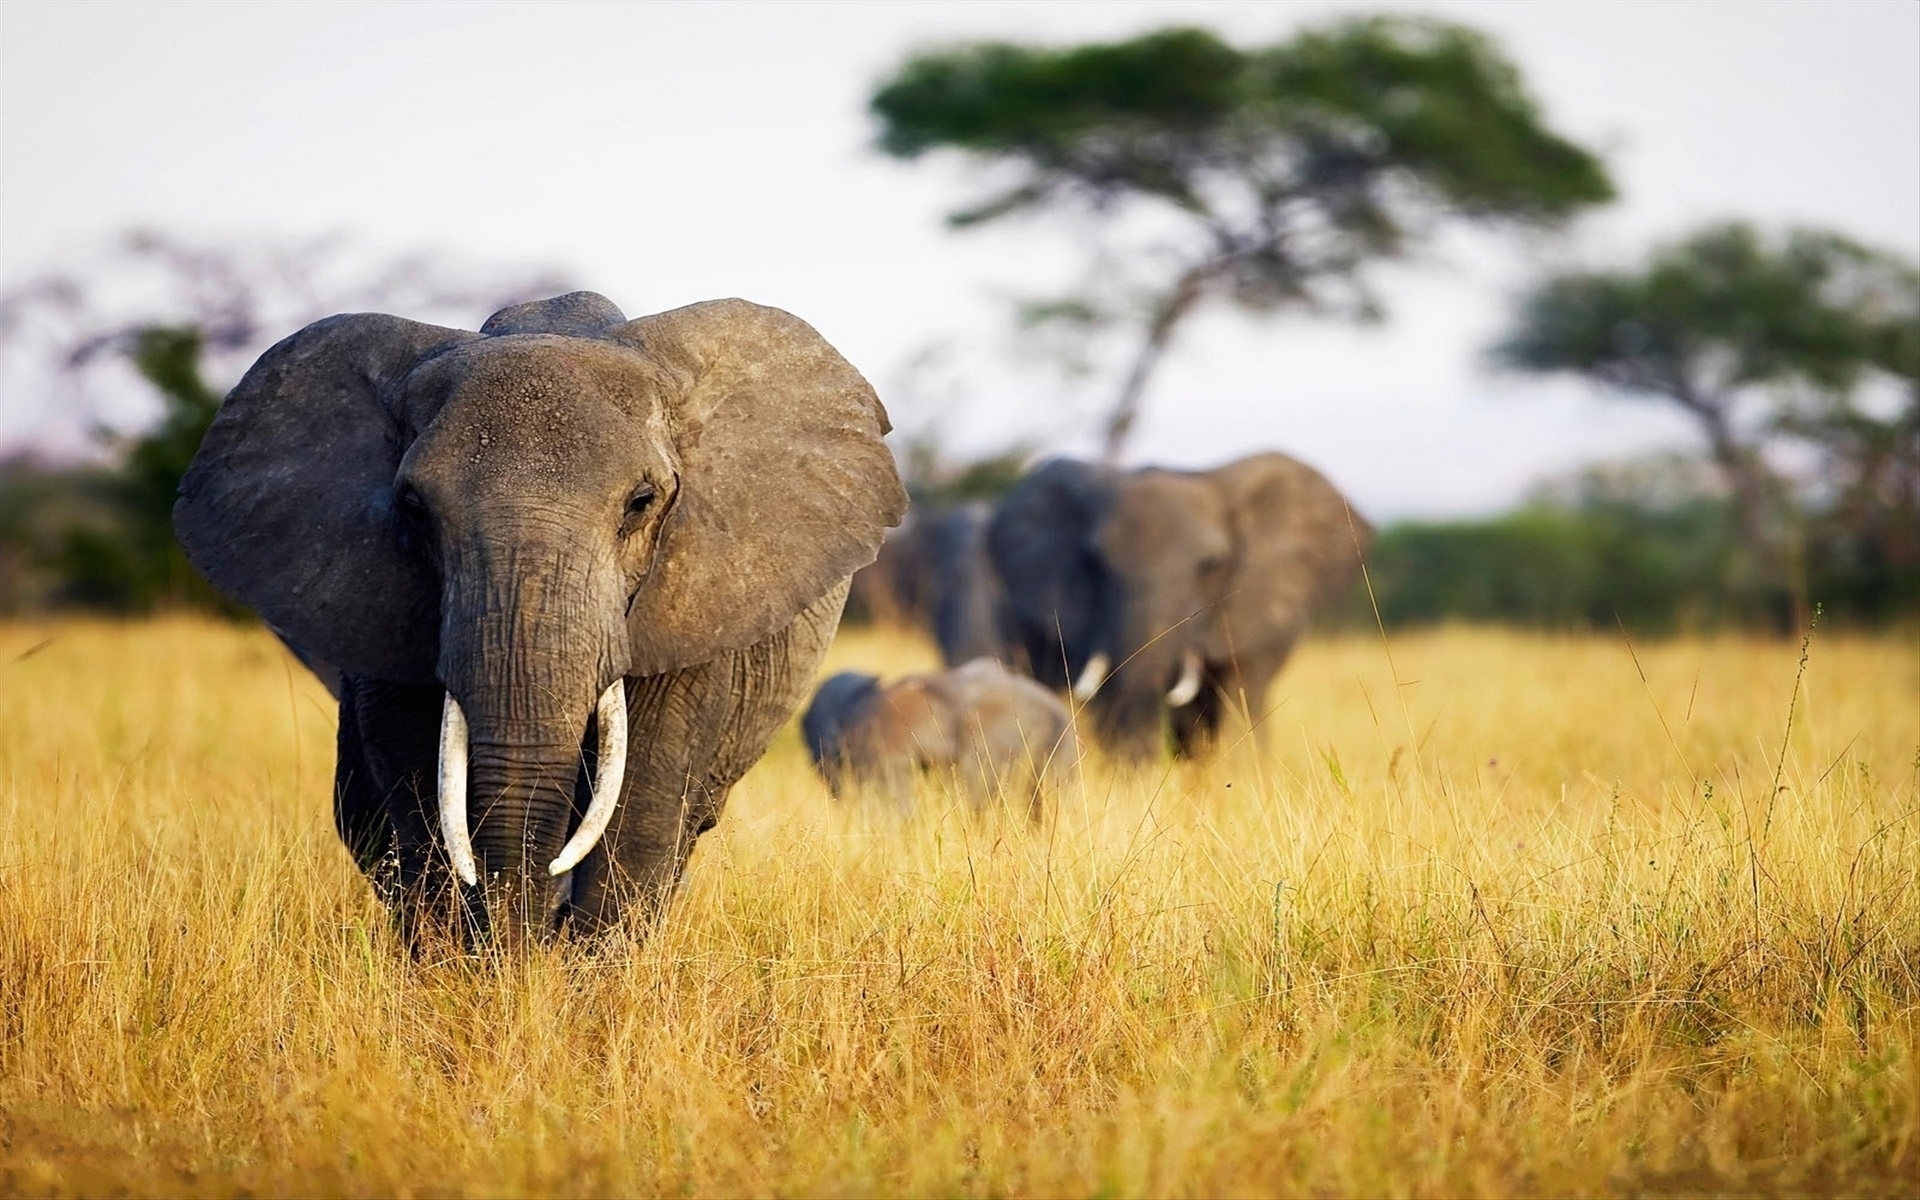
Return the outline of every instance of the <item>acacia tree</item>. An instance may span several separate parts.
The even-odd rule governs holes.
[[[1153,232],[1130,239],[1121,258],[1166,265],[1131,318],[1137,341],[1105,427],[1105,456],[1117,458],[1136,420],[1149,380],[1182,323],[1211,300],[1260,314],[1291,306],[1368,318],[1381,310],[1364,274],[1369,263],[1403,256],[1445,219],[1549,226],[1614,194],[1598,157],[1547,128],[1512,63],[1483,34],[1428,18],[1369,17],[1308,29],[1280,43],[1243,51],[1198,28],[1169,29],[1125,41],[1055,49],[992,41],[911,56],[869,99],[884,153],[908,160],[939,150],[955,150],[980,167],[992,190],[947,218],[957,229],[1042,210],[1091,215],[1116,238],[1140,233],[1141,216]],[[1049,310],[1101,316],[1102,306],[1080,295]]]
[[[1611,395],[1674,405],[1696,421],[1731,495],[1757,588],[1781,596],[1800,587],[1788,559],[1795,527],[1790,488],[1766,455],[1784,439],[1796,439],[1817,451],[1835,513],[1861,510],[1894,536],[1920,518],[1920,271],[1894,256],[1825,230],[1795,229],[1771,238],[1743,222],[1715,224],[1652,251],[1642,266],[1612,271],[1570,271],[1549,275],[1520,296],[1509,332],[1491,350],[1496,363],[1536,373],[1571,372],[1593,381]],[[1875,383],[1896,393],[1890,412],[1868,401]]]

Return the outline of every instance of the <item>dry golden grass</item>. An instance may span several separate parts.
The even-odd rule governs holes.
[[[1920,647],[1911,640],[1816,636],[1802,676],[1799,647],[1720,639],[1648,645],[1460,630],[1391,639],[1352,637],[1312,642],[1276,687],[1264,745],[1237,744],[1208,766],[1125,773],[1097,767],[1041,829],[939,803],[905,828],[833,805],[789,732],[739,789],[665,925],[646,943],[591,957],[565,947],[506,964],[412,962],[333,838],[327,813],[333,719],[324,694],[260,632],[173,621],[0,626],[0,1192],[43,1194],[974,1194],[1003,1195],[1908,1193],[1920,1186],[1920,895]],[[852,633],[833,662],[898,671],[927,661],[922,645]]]

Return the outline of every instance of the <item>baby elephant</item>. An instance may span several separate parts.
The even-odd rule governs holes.
[[[1038,817],[1044,793],[1076,774],[1081,752],[1067,709],[1055,695],[1032,680],[1010,673],[992,658],[980,658],[946,671],[905,677],[885,686],[872,675],[843,671],[820,684],[803,718],[802,730],[813,760],[835,793],[843,796],[856,788],[869,789],[905,811],[911,807],[916,779],[923,772],[949,773],[975,810],[983,809],[998,795],[1023,798],[1031,816]]]

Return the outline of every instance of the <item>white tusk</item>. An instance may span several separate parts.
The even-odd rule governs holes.
[[[1199,693],[1202,685],[1202,665],[1199,655],[1189,650],[1184,657],[1181,675],[1172,688],[1166,694],[1166,700],[1173,707],[1181,707],[1193,701]]]
[[[560,876],[571,870],[591,852],[606,830],[616,809],[624,779],[627,744],[627,712],[623,680],[617,679],[600,697],[596,710],[599,732],[598,777],[594,782],[591,803],[575,833],[548,868],[550,876]]]
[[[445,697],[439,756],[439,804],[441,828],[453,869],[460,880],[470,886],[477,884],[478,876],[471,843],[467,817],[468,725],[458,702],[449,691]]]
[[[1075,699],[1084,702],[1093,696],[1110,671],[1112,661],[1104,651],[1095,654],[1088,662],[1082,672],[1080,678],[1073,683],[1072,694]]]

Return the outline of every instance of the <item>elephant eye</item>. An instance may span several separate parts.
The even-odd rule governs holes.
[[[402,486],[397,497],[398,508],[410,519],[424,519],[427,511],[425,502],[417,490],[410,486]]]
[[[621,530],[622,537],[633,534],[639,529],[642,519],[650,508],[657,495],[657,490],[651,483],[642,483],[628,496],[625,506]]]

